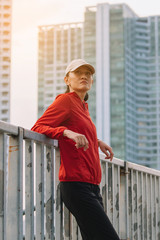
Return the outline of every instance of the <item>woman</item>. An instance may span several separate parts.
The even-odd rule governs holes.
[[[61,195],[65,205],[75,217],[79,226],[83,240],[118,240],[119,238],[105,213],[100,192],[99,186],[101,179],[101,171],[98,147],[106,154],[106,158],[112,161],[113,155],[112,148],[103,142],[97,139],[96,129],[90,117],[88,110],[88,105],[86,101],[88,97],[88,93],[93,83],[93,74],[96,72],[93,66],[81,59],[76,59],[69,64],[66,70],[66,76],[63,78],[67,86],[67,90],[65,94],[60,94],[45,112],[32,128],[32,130],[46,135],[51,138],[58,139],[61,157],[61,163],[59,175]]]

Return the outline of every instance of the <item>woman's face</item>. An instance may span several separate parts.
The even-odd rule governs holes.
[[[69,75],[64,78],[64,79],[66,83],[69,87],[70,88],[70,92],[76,91],[79,92],[87,92],[91,87],[93,83],[93,76],[89,68],[85,66],[82,66],[78,68],[73,72],[69,72]]]

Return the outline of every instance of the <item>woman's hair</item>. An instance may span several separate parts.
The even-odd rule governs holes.
[[[84,101],[87,101],[89,98],[89,94],[87,92],[84,99]],[[67,87],[65,93],[69,93],[70,91],[68,84],[66,87]],[[68,72],[66,76],[67,76],[68,78],[69,74]]]

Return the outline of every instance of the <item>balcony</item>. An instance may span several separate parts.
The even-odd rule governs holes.
[[[61,201],[59,188],[58,173],[60,162],[60,156],[57,141],[40,134],[15,126],[0,121],[0,126],[0,240],[15,240],[22,239],[29,240],[33,239],[80,240],[82,240],[79,229],[74,218],[65,207]],[[160,171],[114,158],[112,162],[105,160],[104,155],[100,155],[102,170],[102,180],[100,186],[103,198],[105,210],[121,239],[132,240],[139,240],[143,239],[160,240]]]

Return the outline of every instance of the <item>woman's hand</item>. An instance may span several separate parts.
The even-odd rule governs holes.
[[[103,153],[106,155],[105,159],[110,159],[110,161],[112,161],[114,154],[111,147],[107,145],[107,144],[100,140],[98,140],[98,145]]]
[[[64,136],[68,137],[68,138],[73,140],[76,144],[75,145],[77,149],[83,147],[85,152],[89,147],[89,143],[86,137],[85,136],[85,135],[74,132],[70,130],[64,130],[63,135]]]

